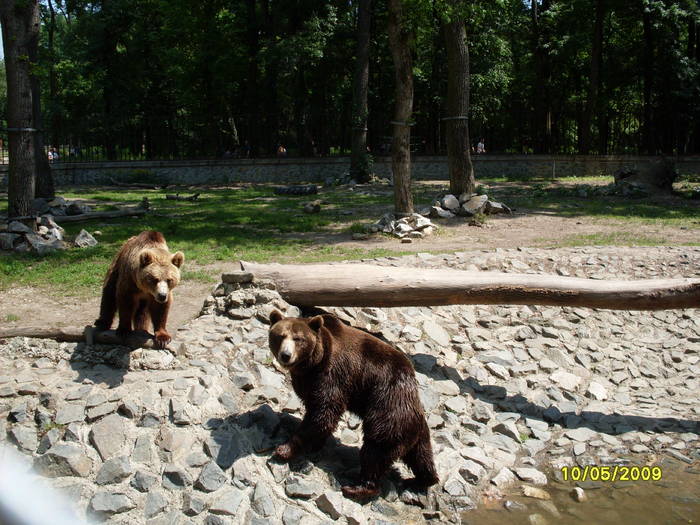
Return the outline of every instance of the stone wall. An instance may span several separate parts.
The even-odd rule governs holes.
[[[109,184],[111,180],[142,182],[146,181],[191,184],[211,184],[241,182],[277,182],[281,183],[322,182],[329,177],[337,177],[349,172],[349,157],[327,158],[250,159],[232,160],[100,162],[84,163],[69,163],[59,162],[52,165],[56,182],[58,186]],[[510,155],[484,155],[473,157],[477,177],[563,177],[606,174],[610,175],[620,168],[634,167],[658,161],[660,157],[626,156]],[[414,157],[412,169],[414,180],[447,180],[447,158],[442,156]],[[676,157],[676,168],[682,174],[700,174],[700,156]],[[380,157],[375,160],[375,174],[384,177],[390,176],[390,157]],[[7,166],[0,166],[0,186],[7,186]]]

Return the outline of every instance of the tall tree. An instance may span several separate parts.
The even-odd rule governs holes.
[[[369,66],[369,52],[371,21],[371,0],[360,0],[358,6],[357,41],[356,60],[353,81],[352,130],[352,144],[350,174],[360,182],[368,182],[370,175],[370,167],[367,149],[367,129]]]
[[[542,0],[541,5],[538,5],[538,0],[531,0],[532,34],[532,51],[534,59],[535,79],[533,90],[535,149],[535,153],[550,153],[552,144],[552,101],[549,95],[551,78],[551,71],[550,62],[547,50],[547,32],[542,21],[542,16],[550,7],[552,0]]]
[[[475,187],[474,171],[471,159],[469,129],[469,92],[470,88],[469,69],[469,52],[467,42],[467,36],[463,9],[459,0],[450,0],[452,11],[449,19],[444,24],[445,43],[448,57],[448,77],[446,131],[450,192],[456,195],[473,192]]]
[[[413,201],[411,189],[411,156],[410,152],[411,124],[413,108],[413,66],[411,52],[411,46],[414,36],[406,16],[406,10],[403,0],[388,0],[388,24],[389,42],[394,65],[395,77],[395,105],[393,125],[392,150],[392,171],[394,186],[395,216],[402,217],[413,213]]]
[[[22,2],[6,1],[0,2],[0,22],[2,26],[3,42],[7,80],[7,113],[9,153],[8,208],[8,216],[13,217],[30,215],[35,194],[35,178],[34,125],[31,80],[33,66],[30,60],[32,43],[39,37],[39,9],[37,0],[28,0]]]
[[[595,18],[593,35],[591,48],[589,84],[588,88],[586,104],[583,115],[580,129],[579,140],[579,153],[586,154],[590,152],[592,140],[592,135],[591,126],[596,109],[600,82],[600,71],[602,59],[603,35],[603,24],[606,11],[606,0],[595,0]]]

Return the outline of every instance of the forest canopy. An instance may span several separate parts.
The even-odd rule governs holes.
[[[357,2],[308,0],[208,0],[200,2],[177,0],[41,0],[40,69],[46,143],[71,155],[87,154],[92,148],[108,158],[203,158],[234,154],[244,146],[251,156],[272,155],[281,143],[290,155],[336,154],[350,151],[352,124],[352,82],[356,48]],[[466,2],[471,74],[470,126],[473,145],[484,137],[489,152],[520,153],[608,153],[683,154],[700,152],[700,6],[697,0],[499,0]],[[407,0],[413,32],[414,108],[411,149],[424,154],[445,153],[447,62],[440,0]],[[393,67],[388,43],[386,0],[372,1],[367,139],[372,153],[384,154],[390,141],[394,86]]]

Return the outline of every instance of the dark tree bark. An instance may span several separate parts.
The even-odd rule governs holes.
[[[392,170],[394,186],[395,210],[395,216],[400,217],[413,213],[413,200],[411,190],[410,121],[412,116],[413,102],[413,87],[411,45],[413,34],[407,23],[402,0],[388,0],[388,26],[389,40],[395,71],[395,106],[393,126],[392,151]]]
[[[469,74],[469,54],[465,24],[464,20],[459,17],[455,16],[453,20],[445,23],[443,28],[448,58],[448,77],[446,135],[450,186],[450,192],[455,195],[459,195],[463,193],[473,193],[475,186],[474,170],[471,159],[469,129],[468,121],[470,84]]]
[[[537,0],[531,0],[532,30],[532,40],[535,76],[533,96],[534,102],[534,121],[533,128],[535,139],[534,149],[536,153],[550,153],[552,145],[552,115],[551,98],[549,94],[549,87],[551,78],[551,69],[544,43],[546,36],[541,25],[540,16],[540,7]],[[549,8],[550,0],[543,0],[541,7],[542,13]]]
[[[648,154],[655,154],[653,130],[652,93],[654,74],[654,56],[651,13],[646,8],[646,2],[642,4],[643,36],[644,40],[643,49],[643,54],[644,58],[642,67],[643,69],[643,120],[642,143],[642,150]]]
[[[47,30],[49,61],[49,98],[50,104],[55,104],[57,96],[58,87],[57,75],[55,65],[55,42],[56,20],[56,15],[52,0],[47,1],[50,17]],[[51,114],[51,135],[49,139],[50,144],[59,144],[59,131],[61,127],[60,113],[54,110]]]
[[[36,75],[32,74],[30,80],[32,95],[33,126],[36,130],[34,134],[35,174],[36,179],[35,186],[35,197],[51,199],[55,197],[55,187],[52,173],[45,148],[43,124],[43,117],[41,105],[41,91],[39,79]],[[29,48],[30,52],[29,57],[31,64],[38,64],[39,31],[33,35]]]
[[[252,157],[256,157],[259,149],[260,124],[259,103],[258,92],[259,88],[258,83],[259,73],[258,52],[259,54],[258,18],[256,12],[256,0],[246,0],[247,24],[248,69],[247,88],[247,102],[249,113],[247,131],[247,138],[250,149],[249,154]]]
[[[589,84],[586,103],[581,124],[581,132],[579,136],[579,153],[586,154],[590,153],[592,142],[592,134],[591,127],[598,100],[598,96],[600,81],[600,71],[602,59],[603,29],[603,25],[606,9],[606,4],[605,0],[595,0],[595,15],[594,30],[591,51],[591,56]]]
[[[368,182],[370,175],[367,150],[368,85],[369,77],[369,54],[371,19],[371,0],[359,0],[358,10],[357,41],[356,61],[353,82],[352,146],[350,173],[358,182]]]
[[[7,82],[7,111],[9,166],[8,189],[8,217],[25,216],[30,215],[35,194],[34,125],[31,80],[31,71],[32,65],[30,61],[32,43],[39,35],[39,9],[37,0],[23,2],[5,1],[0,2],[0,19],[2,30]]]

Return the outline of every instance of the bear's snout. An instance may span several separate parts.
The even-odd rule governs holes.
[[[284,366],[290,366],[294,363],[296,355],[295,348],[295,344],[293,339],[286,337],[282,342],[278,351],[277,356],[278,361]]]
[[[281,362],[286,364],[290,361],[292,356],[292,352],[288,350],[284,350],[280,352],[279,357]]]

